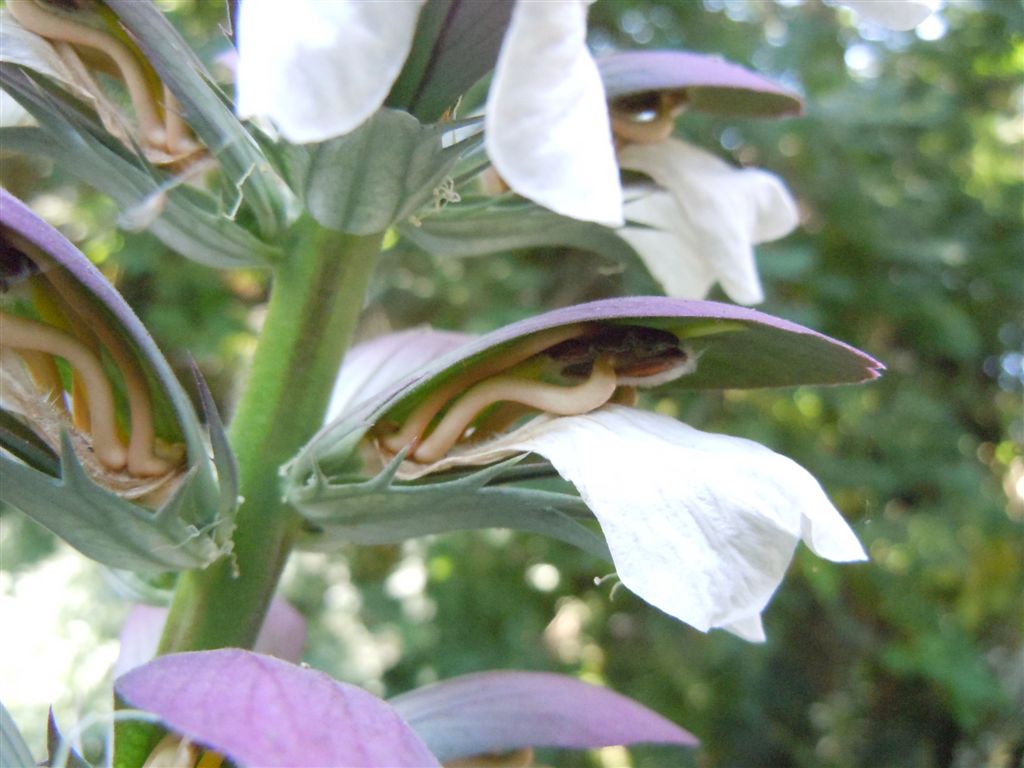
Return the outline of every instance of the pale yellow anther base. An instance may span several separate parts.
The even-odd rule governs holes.
[[[1,312],[2,328],[0,335],[0,345],[17,350],[32,350],[62,357],[72,366],[89,392],[89,400],[92,446],[98,458],[111,469],[121,469],[127,463],[127,452],[117,436],[113,392],[99,359],[81,343],[59,330],[41,323]]]
[[[221,768],[224,762],[224,756],[212,750],[205,750],[193,743],[174,734],[169,733],[160,741],[150,754],[144,764],[142,768]]]
[[[603,405],[613,396],[617,385],[617,379],[611,357],[603,356],[595,361],[591,377],[580,385],[568,387],[549,384],[539,381],[519,378],[513,375],[500,376],[478,383],[459,398],[434,429],[413,454],[413,458],[419,463],[432,463],[444,457],[460,438],[474,418],[485,408],[497,402],[508,401],[520,403],[550,414],[565,416],[586,413]]]
[[[671,136],[675,127],[676,120],[683,110],[686,97],[677,92],[663,92],[658,95],[658,105],[655,116],[649,120],[638,119],[635,113],[612,104],[609,109],[611,126],[614,137],[621,143],[652,144],[662,142]]]
[[[671,115],[663,114],[648,122],[640,122],[628,116],[619,115],[613,110],[611,114],[611,122],[613,133],[616,138],[628,143],[648,144],[661,142],[668,138],[674,130],[675,120]]]

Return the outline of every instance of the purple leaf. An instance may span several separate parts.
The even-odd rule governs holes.
[[[323,673],[237,648],[163,656],[122,676],[115,684],[116,693],[129,705],[156,714],[168,728],[209,749],[222,753],[240,766],[293,768],[321,766],[386,767],[439,765],[423,743],[390,706],[357,687],[335,681]]]
[[[530,746],[584,749],[604,746],[655,743],[696,746],[697,740],[688,732],[629,698],[606,689],[556,674],[512,671],[497,671],[466,675],[409,692],[392,699],[391,704],[442,761],[486,753],[507,751]]]
[[[670,90],[685,91],[689,109],[729,116],[780,116],[800,113],[803,103],[795,93],[748,69],[715,56],[679,51],[632,51],[610,55],[597,60],[609,102],[627,96],[651,91]]]

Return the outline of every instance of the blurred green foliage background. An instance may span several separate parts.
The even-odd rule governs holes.
[[[595,577],[611,568],[557,542],[503,532],[460,534],[394,547],[353,549],[335,557],[300,556],[290,569],[285,591],[310,619],[309,663],[386,695],[457,674],[496,667],[558,670],[607,684],[690,728],[704,743],[695,754],[651,747],[580,755],[541,752],[549,765],[836,766],[1024,766],[1024,227],[1024,10],[1017,0],[953,1],[915,33],[886,32],[812,0],[601,1],[590,10],[594,49],[670,47],[717,53],[781,79],[806,94],[806,115],[783,121],[727,121],[684,115],[677,133],[736,162],[770,169],[785,178],[800,201],[805,225],[799,232],[758,252],[768,300],[762,308],[863,347],[889,366],[883,380],[865,387],[697,394],[652,405],[704,429],[753,438],[799,461],[820,479],[872,555],[870,563],[837,567],[802,550],[765,616],[769,641],[757,647],[720,632],[702,635]],[[116,231],[117,212],[105,198],[71,185],[59,169],[4,155],[3,182],[57,224],[112,276],[184,375],[189,353],[197,359],[228,412],[268,287],[259,272],[217,273],[170,254],[150,236]],[[363,334],[424,323],[481,332],[541,310],[598,297],[655,290],[650,278],[587,253],[550,249],[463,260],[433,258],[400,241],[382,258]],[[0,519],[4,595],[10,597],[59,550],[49,535],[7,510]],[[166,4],[204,57],[224,48],[219,3]],[[90,586],[100,638],[116,632],[109,579]]]

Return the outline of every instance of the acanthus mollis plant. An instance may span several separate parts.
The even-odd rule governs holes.
[[[425,764],[541,744],[580,747],[647,740],[689,745],[689,735],[634,704],[562,679],[494,675],[453,681],[386,702],[305,669],[252,654],[292,549],[394,541],[467,528],[508,527],[551,535],[613,562],[623,583],[648,602],[704,631],[720,626],[753,641],[764,638],[760,617],[801,539],[825,559],[863,560],[861,544],[806,469],[742,437],[709,434],[644,409],[646,392],[854,383],[873,379],[882,367],[861,351],[792,323],[737,306],[698,301],[716,281],[740,304],[762,300],[752,246],[787,234],[797,223],[796,205],[779,178],[755,169],[739,169],[672,136],[689,108],[744,118],[795,115],[801,101],[784,87],[716,57],[676,52],[632,52],[595,60],[586,45],[587,0],[553,3],[425,0],[379,3],[242,0],[238,12],[237,112],[164,15],[144,0],[10,0],[1,30],[0,82],[36,123],[0,129],[5,148],[49,157],[120,203],[123,227],[149,230],[173,250],[208,265],[262,267],[270,272],[271,296],[254,357],[225,436],[200,381],[207,431],[134,314],[81,254],[6,193],[3,199],[4,497],[100,562],[137,571],[180,570],[154,660],[118,679],[119,702],[147,713],[119,712],[114,763],[120,765]],[[464,257],[523,247],[575,246],[645,265],[673,297],[614,299],[549,312],[478,338],[423,329],[385,336],[353,349],[340,375],[381,249],[397,236],[435,253]],[[459,102],[492,72],[480,116]],[[6,716],[2,734],[15,755],[24,753]],[[579,717],[579,703],[592,702],[594,718]]]

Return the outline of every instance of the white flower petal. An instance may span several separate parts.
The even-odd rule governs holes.
[[[601,524],[622,583],[655,606],[703,631],[721,626],[754,641],[763,636],[758,617],[781,580],[801,537],[817,554],[839,562],[867,559],[860,543],[811,475],[796,463],[755,442],[730,436],[704,433],[668,417],[621,406],[608,406],[584,416],[541,419],[484,449],[498,456],[515,450],[535,452],[547,458],[565,479],[574,484]]]
[[[362,2],[358,0],[293,0],[287,4],[272,0],[243,0],[238,15],[237,110],[241,117],[268,116],[287,140],[299,143],[320,141],[352,131],[383,104],[411,49],[419,12],[424,0],[391,0],[387,2]]]
[[[796,227],[799,219],[796,204],[779,178],[760,169],[737,169],[704,150],[675,139],[653,144],[625,146],[618,155],[622,168],[643,172],[672,194],[677,207],[675,219],[662,210],[656,226],[666,226],[676,240],[679,263],[692,272],[693,261],[704,261],[733,300],[747,305],[763,301],[763,292],[757,272],[753,245],[782,237]],[[649,256],[662,272],[667,271],[664,241],[657,241],[662,250]],[[640,201],[629,203],[627,210],[631,213],[638,209]],[[632,243],[636,233],[628,233],[625,238]],[[690,296],[693,291],[669,295]],[[647,260],[648,254],[641,250],[641,255]]]
[[[622,225],[622,198],[604,90],[596,64],[587,49],[585,37],[588,0],[566,0],[562,2],[517,2],[499,55],[489,95],[485,121],[487,153],[499,174],[514,191],[562,215],[612,226]]]
[[[438,331],[425,326],[385,335],[354,346],[346,355],[333,390],[325,421],[329,422],[350,412],[354,407],[384,391],[417,369],[471,340],[473,336],[456,332]]]
[[[637,252],[652,275],[661,285],[668,296],[689,299],[704,299],[716,281],[716,276],[711,266],[712,262],[700,248],[700,243],[695,241],[693,230],[678,227],[679,209],[673,196],[665,190],[655,190],[625,203],[624,212],[628,222],[644,226],[625,226],[616,232]]]
[[[767,638],[760,615],[755,614],[722,626],[721,628],[730,632],[749,642],[754,642],[759,643],[764,642]]]
[[[895,30],[905,31],[913,29],[934,12],[939,4],[933,0],[841,0],[840,4],[853,10],[865,19],[876,24]]]

